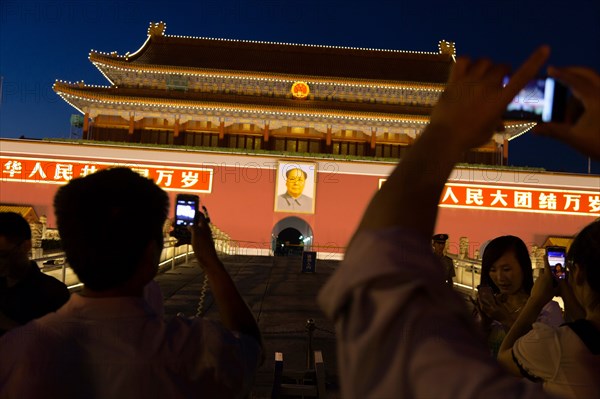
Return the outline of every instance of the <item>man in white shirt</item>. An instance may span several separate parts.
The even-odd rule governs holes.
[[[113,168],[73,180],[59,189],[54,201],[59,232],[70,265],[84,284],[81,294],[76,294],[59,310],[8,333],[0,339],[0,398],[178,398],[205,397],[242,398],[248,393],[261,358],[262,342],[256,321],[217,256],[208,224],[202,216],[192,230],[192,244],[198,261],[206,274],[220,313],[221,324],[200,318],[190,319],[176,318],[167,323],[143,297],[144,288],[156,274],[163,243],[162,228],[168,212],[168,196],[155,183],[126,168]]]

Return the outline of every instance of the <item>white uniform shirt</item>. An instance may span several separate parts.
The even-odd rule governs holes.
[[[127,398],[226,398],[243,397],[250,389],[260,359],[260,346],[253,338],[232,333],[215,323],[201,318],[192,320],[177,318],[165,324],[144,299],[133,297],[109,298],[89,298],[74,294],[68,302],[55,313],[51,313],[24,326],[11,331],[0,339],[0,398]]]
[[[521,398],[546,397],[539,385],[529,383],[506,374],[489,354],[482,336],[478,334],[464,301],[444,283],[444,271],[431,249],[429,240],[412,231],[399,228],[362,232],[354,238],[340,267],[319,293],[319,303],[327,315],[335,321],[338,347],[338,361],[342,394],[345,399],[388,398]]]

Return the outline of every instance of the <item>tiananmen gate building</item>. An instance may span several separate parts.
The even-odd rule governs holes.
[[[277,250],[280,232],[290,228],[302,235],[302,242],[324,256],[343,253],[367,203],[428,123],[430,111],[442,92],[456,54],[454,43],[440,41],[436,52],[386,50],[217,39],[166,35],[165,23],[151,23],[144,44],[135,52],[122,55],[92,51],[88,58],[108,80],[106,87],[57,81],[53,90],[83,115],[82,140],[66,142],[0,139],[0,160],[2,167],[0,203],[32,206],[38,215],[47,215],[49,227],[55,225],[51,203],[58,186],[74,178],[116,165],[126,166],[153,179],[170,194],[172,204],[177,193],[197,193],[209,210],[211,217],[245,253],[268,254]],[[536,123],[505,119],[503,132],[495,132],[489,143],[465,154],[464,164],[454,171],[441,197],[437,231],[450,234],[451,252],[458,253],[458,237],[468,237],[471,257],[488,239],[508,233],[522,237],[529,245],[541,245],[551,236],[570,236],[600,215],[600,176],[557,173],[504,167],[508,158],[509,140],[527,132]],[[302,180],[302,197],[289,197],[293,179]]]

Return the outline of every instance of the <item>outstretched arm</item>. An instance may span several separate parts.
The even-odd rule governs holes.
[[[192,245],[197,259],[200,265],[203,269],[206,275],[217,306],[222,324],[227,328],[234,331],[238,331],[254,338],[263,346],[261,335],[257,323],[248,306],[241,296],[236,286],[217,255],[209,224],[201,213],[199,221],[192,229]]]
[[[530,297],[502,342],[498,354],[498,361],[509,371],[517,376],[521,376],[521,372],[513,359],[513,347],[516,341],[530,331],[534,322],[536,321],[542,309],[556,294],[557,290],[553,285],[553,279],[551,271],[546,258],[544,271],[536,280],[532,289]]]
[[[358,230],[396,226],[401,226],[412,229],[428,239],[432,234],[436,219],[439,199],[445,183],[455,164],[466,150],[482,145],[489,141],[494,130],[502,126],[501,117],[507,105],[527,82],[534,77],[549,55],[549,47],[539,47],[514,74],[506,87],[502,88],[502,80],[508,71],[506,66],[494,64],[488,60],[471,61],[466,58],[458,58],[449,78],[447,87],[433,111],[430,123],[411,149],[372,200],[367,209]]]

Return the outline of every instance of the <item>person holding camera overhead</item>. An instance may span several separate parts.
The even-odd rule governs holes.
[[[600,219],[596,219],[581,230],[575,237],[568,251],[565,264],[568,274],[567,279],[560,279],[553,275],[546,256],[545,271],[535,282],[530,297],[501,345],[498,357],[499,362],[515,375],[526,377],[542,383],[546,391],[564,398],[600,398],[600,285]],[[590,157],[600,160],[600,74],[588,68],[578,67],[548,68],[549,74],[569,86],[583,105],[584,111],[576,122],[542,124],[536,128],[536,133],[561,140]],[[544,303],[557,294],[563,298],[568,323],[554,328],[535,322],[535,317]]]
[[[501,83],[509,68],[486,59],[474,60],[459,56],[450,74],[446,88],[432,111],[429,124],[370,202],[356,232],[349,245],[343,262],[319,293],[318,301],[326,315],[335,322],[341,390],[343,398],[534,398],[549,397],[540,387],[509,375],[489,354],[462,298],[444,284],[441,263],[432,252],[430,242],[436,221],[440,196],[450,173],[466,151],[488,143],[494,131],[502,127],[502,117],[507,105],[528,81],[532,79],[549,57],[549,47],[541,46],[520,66],[506,86]],[[585,106],[585,111],[576,124],[542,126],[538,133],[561,138],[587,154],[600,158],[600,76],[591,71],[581,74],[569,69],[555,70],[549,72],[572,87]],[[575,293],[585,299],[593,328],[600,332],[598,281],[582,287]],[[593,363],[581,378],[586,379],[588,386],[599,383],[597,367]],[[529,323],[534,321],[540,309],[529,308],[529,300],[521,315],[532,315]],[[593,268],[598,270],[597,260],[580,268],[579,280]],[[515,337],[520,318],[513,326]],[[578,343],[578,350],[585,351],[583,343]],[[600,397],[600,391],[594,395],[581,397]],[[546,297],[535,304],[548,302]],[[513,329],[503,342],[508,342]],[[574,265],[581,261],[574,257]]]
[[[206,275],[220,315],[221,324],[198,317],[191,319],[177,317],[165,323],[144,298],[144,288],[156,274],[163,245],[163,227],[169,207],[168,195],[152,181],[126,168],[112,168],[74,179],[58,190],[54,202],[58,228],[66,255],[72,268],[84,285],[80,294],[74,293],[68,302],[56,312],[7,333],[0,340],[0,397],[5,398],[242,398],[247,395],[262,357],[262,339],[255,319],[217,256],[209,226],[202,214],[191,228],[191,241],[196,258]],[[115,240],[115,230],[127,236]]]

